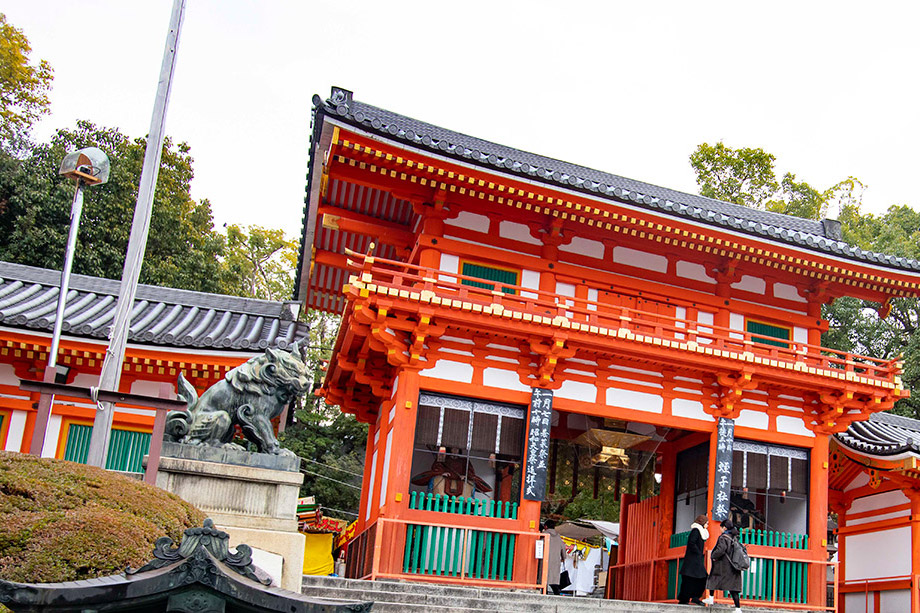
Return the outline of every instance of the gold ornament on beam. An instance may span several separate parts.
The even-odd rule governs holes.
[[[582,456],[580,463],[585,468],[599,464],[607,464],[617,468],[628,468],[630,460],[626,450],[651,438],[647,436],[620,431],[607,430],[595,428],[587,431],[574,440],[575,445],[589,447],[594,453]]]

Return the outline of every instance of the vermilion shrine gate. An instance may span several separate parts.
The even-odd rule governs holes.
[[[334,88],[330,100],[316,98],[299,295],[308,306],[343,314],[343,322],[321,391],[326,400],[370,425],[358,535],[349,548],[349,576],[536,588],[543,583],[535,550],[543,501],[528,499],[527,488],[546,480],[537,498],[565,498],[584,488],[621,493],[621,535],[612,596],[628,600],[673,600],[676,564],[693,517],[714,508],[719,417],[734,420],[733,470],[723,492],[754,560],[742,597],[748,602],[807,608],[826,604],[829,437],[904,397],[899,364],[821,348],[821,305],[847,294],[885,304],[893,297],[918,295],[920,278],[913,262],[861,251],[842,242],[839,223],[788,217],[682,193],[489,143],[355,101],[350,91]],[[622,485],[617,475],[648,478],[660,473],[660,494],[643,498]],[[531,419],[534,390],[552,391],[548,424]]]

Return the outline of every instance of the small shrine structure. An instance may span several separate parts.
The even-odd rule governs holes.
[[[841,601],[840,611],[848,613],[892,611],[920,611],[920,421],[888,413],[872,414],[868,421],[854,423],[844,432],[836,434],[831,443],[830,509],[837,514],[837,530]]]
[[[176,380],[181,371],[199,394],[222,379],[229,371],[270,348],[285,349],[307,336],[307,324],[297,321],[297,304],[141,285],[137,292],[119,391],[163,398],[176,398]],[[60,272],[0,261],[0,449],[28,452],[33,442],[39,393],[20,390],[22,380],[42,380],[47,363],[60,279]],[[67,299],[55,382],[87,387],[97,385],[117,301],[119,281],[73,274]],[[96,407],[89,399],[56,394],[40,455],[85,463]],[[126,403],[116,406],[106,468],[132,473],[143,473],[142,459],[149,451],[157,411],[164,417],[166,412]]]
[[[347,90],[335,87],[327,101],[316,97],[297,297],[311,307],[342,314],[342,324],[320,394],[370,426],[357,536],[348,548],[348,576],[542,589],[546,570],[539,553],[541,512],[586,490],[596,497],[612,491],[620,503],[620,543],[610,589],[614,598],[651,601],[673,600],[677,566],[691,521],[699,512],[735,518],[755,562],[745,575],[744,606],[825,607],[828,570],[827,525],[830,436],[904,398],[899,363],[821,348],[821,306],[844,294],[879,302],[920,293],[920,264],[864,251],[842,242],[838,221],[795,218],[687,194],[481,140],[360,102]]]

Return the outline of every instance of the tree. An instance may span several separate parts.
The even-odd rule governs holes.
[[[757,148],[745,148],[733,149],[720,142],[714,145],[703,143],[690,155],[690,163],[697,175],[697,182],[702,196],[755,208],[764,208],[767,201],[774,195],[778,188],[774,170],[775,156]]]
[[[271,300],[280,300],[289,299],[293,292],[294,271],[298,260],[297,247],[295,243],[285,237],[282,230],[267,229],[260,226],[250,226],[243,228],[236,225],[228,225],[226,229],[226,248],[223,258],[224,273],[227,293]]]
[[[4,142],[7,146],[24,138],[34,123],[43,115],[49,113],[50,101],[48,96],[53,78],[53,71],[48,61],[40,60],[36,66],[30,63],[29,56],[32,50],[28,39],[23,32],[7,22],[4,14],[0,13],[0,142]]]
[[[893,206],[882,216],[861,213],[861,199],[866,186],[851,176],[822,191],[805,182],[798,182],[794,174],[788,173],[778,182],[774,168],[775,157],[761,149],[740,148],[733,149],[720,143],[713,147],[703,142],[689,158],[696,173],[701,194],[747,206],[810,219],[822,219],[831,207],[838,209],[844,241],[861,249],[916,259],[920,257],[920,213],[906,206]],[[878,311],[881,305],[849,297],[842,297],[823,307],[823,316],[829,323],[829,329],[822,337],[822,345],[829,348],[884,359],[904,356],[905,365],[902,379],[906,387],[915,393],[915,397],[899,400],[893,412],[920,418],[920,323],[920,300],[909,298],[892,299],[890,312],[886,318],[879,317]]]
[[[146,144],[145,139],[132,139],[114,128],[102,128],[81,120],[74,130],[59,129],[49,143],[33,145],[22,160],[7,152],[0,152],[0,260],[58,269],[62,264],[74,185],[57,174],[61,160],[68,151],[94,145],[106,152],[112,161],[109,183],[85,190],[85,200],[73,270],[77,273],[110,278],[121,278]],[[219,292],[223,289],[221,264],[218,259],[224,248],[224,238],[214,230],[209,201],[194,201],[189,193],[193,172],[193,161],[187,144],[174,145],[168,138],[164,144],[141,282],[200,291]]]

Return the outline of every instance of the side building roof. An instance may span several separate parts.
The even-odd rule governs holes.
[[[443,128],[355,100],[351,91],[333,86],[330,99],[313,96],[314,118],[311,157],[315,152],[323,118],[328,117],[362,129],[385,139],[435,154],[526,179],[560,187],[698,222],[845,258],[906,271],[920,271],[920,261],[863,250],[841,240],[839,223],[831,220],[815,221],[751,208],[666,188],[516,149]],[[301,275],[306,246],[302,245],[298,270]],[[304,224],[309,223],[309,196],[304,211]],[[312,162],[308,181],[312,180]],[[300,288],[300,278],[294,286]]]
[[[920,456],[920,420],[883,412],[871,414],[869,421],[853,422],[845,432],[834,435],[838,442],[855,451],[876,456],[892,456],[908,453]]]
[[[134,344],[221,350],[258,351],[271,347],[284,349],[294,342],[307,336],[308,328],[305,323],[296,321],[296,304],[237,297],[146,285],[138,285],[128,340]],[[60,271],[39,268],[0,261],[0,326],[48,332],[53,329],[60,286]],[[102,340],[108,337],[114,318],[120,281],[75,274],[71,278],[62,327],[65,335]]]

